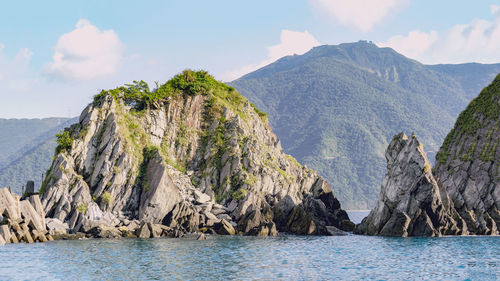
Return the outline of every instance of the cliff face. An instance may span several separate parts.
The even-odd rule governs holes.
[[[500,151],[497,147],[500,140],[500,74],[493,82],[480,93],[459,116],[453,129],[446,138],[436,157],[437,162],[435,170],[438,181],[447,191],[456,209],[466,222],[471,234],[490,235],[499,234],[500,218]]]
[[[395,136],[386,151],[387,167],[387,172],[381,187],[381,191],[377,205],[355,230],[355,233],[373,235],[396,236],[434,236],[467,234],[467,228],[451,204],[447,194],[443,188],[439,187],[432,174],[430,165],[422,145],[414,135],[410,139],[403,133]]]
[[[164,225],[182,232],[217,232],[228,234],[236,232],[253,235],[274,235],[279,231],[309,234],[329,234],[329,225],[350,231],[353,226],[328,185],[317,173],[302,166],[290,156],[284,153],[279,141],[270,129],[267,117],[233,89],[215,80],[204,72],[185,71],[152,92],[141,82],[101,93],[81,114],[79,122],[60,135],[58,151],[42,186],[42,203],[48,216],[66,222],[72,231],[86,231],[98,225],[115,227],[128,225],[132,221]]]
[[[414,137],[409,141],[404,134],[396,135],[386,151],[387,170],[377,206],[355,229],[355,233],[374,235],[409,236],[466,235],[498,235],[500,222],[500,180],[499,173],[500,153],[497,149],[500,138],[500,75],[480,93],[459,116],[453,129],[447,136],[436,157],[437,163],[433,173],[421,144]]]

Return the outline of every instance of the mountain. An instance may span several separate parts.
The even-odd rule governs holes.
[[[393,138],[386,151],[387,171],[381,187],[379,199],[376,206],[362,222],[356,226],[354,233],[358,234],[405,237],[410,236],[431,236],[454,235],[465,235],[469,233],[466,225],[453,206],[445,189],[437,183],[432,173],[431,165],[427,157],[422,144],[415,135],[408,137],[403,132]]]
[[[141,81],[128,86],[102,92],[95,96],[94,102],[84,109],[78,122],[59,135],[56,154],[40,191],[42,203],[47,216],[67,223],[72,232],[82,231],[97,236],[106,229],[116,233],[139,230],[141,237],[164,232],[177,236],[185,233],[202,232],[267,236],[276,235],[277,231],[301,234],[335,234],[341,230],[352,230],[354,226],[334,195],[328,183],[314,171],[302,166],[292,157],[284,153],[279,140],[270,128],[267,116],[250,103],[233,88],[217,81],[206,72],[186,70],[154,90],[150,90],[146,83]]]
[[[31,147],[36,143],[43,141],[39,138],[49,131],[55,128],[59,128],[70,118],[46,118],[44,119],[0,119],[0,168],[4,167],[12,160],[19,157],[19,151],[26,151],[26,147]]]
[[[373,44],[362,41],[333,46],[327,45],[314,48],[303,55],[288,56],[230,83],[259,108],[268,113],[271,125],[281,140],[285,151],[296,157],[299,161],[316,170],[330,182],[343,206],[349,209],[368,209],[375,205],[384,173],[384,151],[394,135],[404,128],[419,135],[426,148],[430,159],[432,159],[457,116],[475,94],[488,83],[487,77],[500,72],[500,65],[484,65],[478,64],[429,66],[407,58],[389,48],[379,48]],[[466,75],[468,71],[475,73],[468,80]]]
[[[50,164],[56,146],[55,135],[60,131],[75,121],[75,119],[65,118],[48,118],[44,119],[0,119],[0,186],[10,186],[13,192],[21,193],[25,185],[28,180],[34,180],[36,189],[40,187],[42,180],[42,176]]]

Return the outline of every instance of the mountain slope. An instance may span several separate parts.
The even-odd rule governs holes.
[[[449,76],[456,80],[462,87],[466,94],[466,99],[471,100],[476,97],[479,92],[495,78],[500,71],[500,64],[489,64],[469,63],[464,64],[451,64],[429,65],[427,67],[433,70]]]
[[[451,127],[456,116],[466,105],[471,94],[462,86],[461,82],[447,74],[452,71],[441,67],[440,71],[407,58],[388,48],[379,48],[373,44],[362,42],[343,44],[336,46],[319,46],[300,56],[289,56],[232,82],[233,86],[257,106],[269,114],[270,123],[281,140],[285,150],[300,161],[317,170],[332,184],[339,199],[346,208],[366,209],[373,206],[377,198],[384,171],[384,151],[394,135],[404,128],[417,133],[427,146],[429,158],[433,158],[446,133]]]
[[[75,121],[75,119],[63,118],[48,118],[46,119],[4,119],[0,120],[2,127],[1,133],[3,140],[1,154],[7,156],[5,160],[0,167],[0,186],[7,186],[11,187],[12,191],[21,194],[27,180],[35,180],[35,190],[40,187],[42,180],[42,176],[50,165],[56,144],[54,135]]]
[[[43,119],[0,119],[0,168],[4,167],[11,161],[17,158],[26,151],[28,151],[27,147],[32,147],[44,140],[38,139],[47,132],[56,128],[61,128],[69,118],[47,118]]]
[[[33,180],[35,183],[35,191],[41,186],[43,176],[48,167],[50,166],[54,151],[57,145],[55,135],[66,127],[78,120],[75,118],[71,119],[61,118],[57,125],[34,139],[23,147],[17,150],[16,155],[11,155],[13,159],[2,168],[0,168],[0,186],[9,186],[13,192],[21,194],[25,185],[28,180]]]

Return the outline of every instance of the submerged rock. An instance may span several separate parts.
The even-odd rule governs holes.
[[[68,224],[70,232],[85,231],[100,226],[119,227],[134,219],[143,223],[137,230],[137,237],[158,237],[158,231],[145,227],[144,223],[159,224],[170,228],[169,236],[181,237],[183,233],[206,232],[232,235],[237,232],[247,235],[276,235],[278,230],[300,234],[316,234],[331,235],[326,226],[332,226],[348,231],[352,230],[353,225],[335,197],[328,183],[315,172],[301,165],[290,156],[284,153],[279,141],[271,130],[267,117],[233,89],[215,80],[205,72],[185,71],[151,93],[143,83],[102,92],[82,113],[78,123],[67,129],[65,145],[58,147],[56,156],[43,184],[41,192],[42,205],[48,216]]]
[[[467,234],[467,227],[451,204],[446,191],[438,185],[432,174],[430,164],[421,144],[415,136],[409,138],[402,132],[393,138],[386,151],[387,167],[387,172],[382,184],[380,196],[376,206],[370,213],[356,228],[354,232],[358,234],[393,236],[426,236],[459,235]]]

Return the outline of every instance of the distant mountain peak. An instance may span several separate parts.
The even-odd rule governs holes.
[[[390,48],[380,47],[366,41],[319,46],[302,55],[285,57],[275,62],[232,82],[233,86],[257,106],[268,113],[273,130],[279,137],[285,150],[302,162],[320,172],[333,186],[341,202],[351,209],[372,207],[376,200],[384,172],[384,151],[393,135],[405,128],[418,134],[426,145],[431,160],[436,151],[458,115],[472,98],[500,72],[500,65],[484,65],[478,64],[429,66],[405,57]]]

